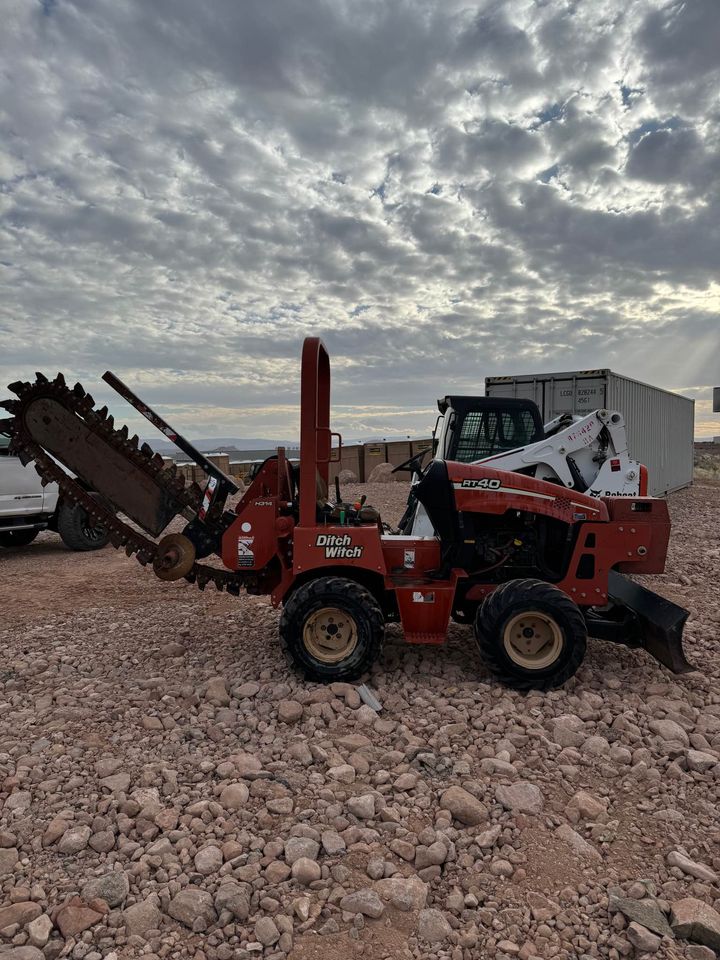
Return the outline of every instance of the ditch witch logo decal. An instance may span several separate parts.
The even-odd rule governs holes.
[[[364,547],[361,545],[353,545],[351,536],[348,534],[343,535],[327,534],[318,534],[315,543],[316,546],[324,548],[324,552],[325,558],[352,559],[357,559],[362,556]]]

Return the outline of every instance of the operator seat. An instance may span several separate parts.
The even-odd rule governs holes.
[[[459,527],[452,486],[449,478],[446,461],[435,459],[429,463],[418,482],[413,487],[413,492],[426,511],[432,525],[440,540],[443,555],[459,541]]]

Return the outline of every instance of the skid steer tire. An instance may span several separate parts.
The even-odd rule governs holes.
[[[505,684],[519,690],[547,690],[560,686],[576,673],[585,655],[587,642],[587,629],[582,613],[575,603],[557,587],[538,580],[512,580],[497,588],[483,603],[478,611],[475,623],[475,637],[481,657],[490,671]]]
[[[378,602],[369,590],[354,581],[337,577],[327,577],[314,580],[299,587],[289,598],[283,609],[280,622],[280,641],[288,661],[308,679],[324,683],[356,680],[366,672],[381,654],[384,637],[384,618]]]
[[[9,548],[29,545],[37,536],[40,530],[34,529],[25,529],[27,530],[6,531],[0,532],[0,547],[4,547]]]
[[[91,551],[105,547],[109,540],[109,535],[105,528],[97,524],[93,526],[86,510],[78,504],[72,504],[62,501],[59,506],[57,517],[57,530],[65,546],[74,551]]]

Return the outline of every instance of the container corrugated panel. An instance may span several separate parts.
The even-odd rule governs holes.
[[[412,456],[411,441],[393,441],[386,444],[386,456],[387,462],[391,463],[393,467],[398,466],[409,459]]]
[[[341,461],[339,471],[344,470],[351,470],[360,481],[362,475],[361,464],[361,455],[363,451],[362,447],[357,444],[352,446],[343,446],[341,453]]]
[[[529,399],[535,402],[544,417],[544,385],[542,379],[534,376],[516,377],[507,376],[486,378],[486,396],[505,398],[512,398]]]
[[[583,414],[606,406],[606,395],[608,378],[614,375],[607,369],[560,373],[486,378],[486,396],[528,399],[534,401],[538,407],[545,422],[563,413],[572,413]]]
[[[365,479],[369,477],[375,467],[380,463],[386,462],[386,447],[385,443],[365,443],[363,452],[364,458],[364,463]]]
[[[246,475],[248,471],[245,467],[245,464],[241,461],[231,460],[229,466],[229,476],[242,479]]]
[[[226,474],[229,472],[229,467],[230,459],[228,454],[224,453],[210,453],[205,455],[209,461],[215,465]]]
[[[694,465],[694,402],[678,395],[612,373],[608,380],[607,407],[621,411],[625,418],[630,456],[647,465],[649,477],[649,493],[654,496],[660,496],[688,485],[692,482]]]
[[[486,395],[494,397],[514,397],[533,400],[539,407],[543,420],[547,422],[562,413],[586,414],[597,408],[617,409],[625,418],[630,456],[648,467],[650,495],[660,496],[689,485],[693,476],[694,402],[677,394],[614,373],[606,368],[583,371],[486,378]]]
[[[418,453],[431,450],[433,442],[432,438],[427,438],[425,439],[413,440],[411,444],[412,454],[414,457]]]

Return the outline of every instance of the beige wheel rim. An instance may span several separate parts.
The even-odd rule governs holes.
[[[306,621],[303,630],[303,642],[306,649],[316,660],[328,664],[336,664],[351,655],[358,643],[357,626],[354,618],[345,611],[335,607],[324,607],[310,615]]]
[[[563,646],[563,635],[556,621],[550,616],[539,611],[531,610],[515,616],[507,624],[503,632],[503,643],[506,652],[513,662],[526,669],[539,670],[549,666],[558,658]]]

